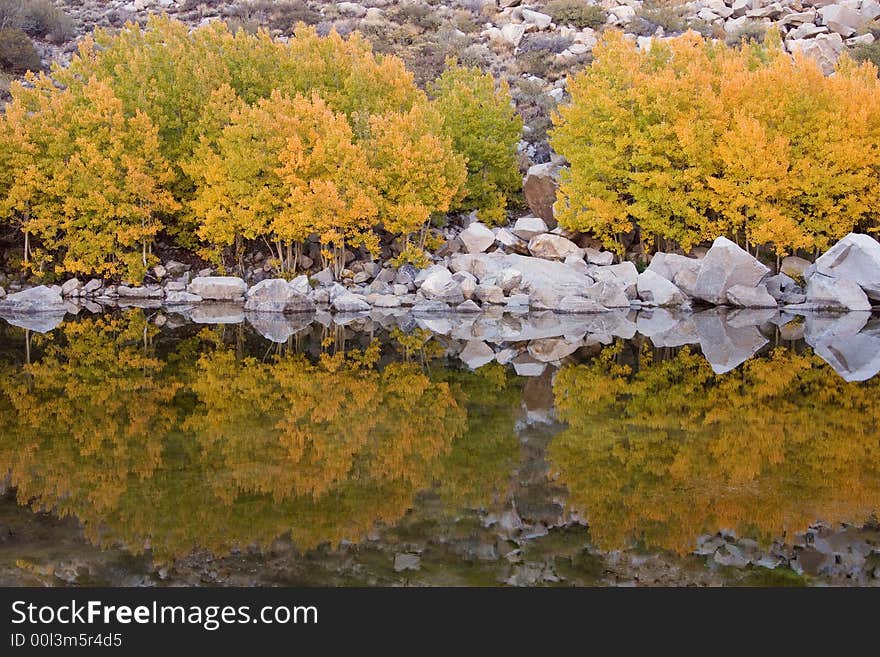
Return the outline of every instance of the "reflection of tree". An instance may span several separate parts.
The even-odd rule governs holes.
[[[221,331],[207,330],[193,338],[176,342],[173,351],[158,357],[142,313],[116,318],[99,318],[63,324],[57,344],[50,336],[37,364],[0,369],[0,471],[12,470],[20,501],[77,515],[93,540],[103,543],[122,542],[135,552],[151,546],[158,559],[179,556],[199,547],[221,552],[255,543],[264,545],[289,531],[300,548],[363,537],[379,522],[394,523],[410,508],[417,493],[450,475],[450,462],[468,424],[459,385],[446,382],[446,374],[430,375],[418,364],[392,363],[380,369],[378,342],[361,351],[322,356],[316,363],[290,352],[263,360],[241,355],[223,342]]]
[[[880,508],[880,409],[876,402],[880,379],[862,385],[843,382],[817,356],[776,349],[766,358],[750,360],[738,371],[715,376],[704,359],[685,348],[670,360],[651,363],[650,353],[643,354],[639,372],[613,362],[618,347],[610,347],[589,365],[569,366],[559,372],[554,389],[559,416],[570,425],[550,445],[550,459],[569,492],[569,504],[588,515],[593,538],[605,549],[620,548],[631,539],[682,552],[692,548],[700,533],[728,528],[763,539],[802,529],[819,519],[830,521],[863,521]]]
[[[98,516],[117,506],[132,480],[151,478],[162,457],[162,438],[173,426],[177,414],[169,405],[180,384],[163,379],[164,364],[151,352],[150,339],[152,332],[141,313],[120,318],[104,317],[88,322],[67,323],[45,341],[43,358],[19,368],[7,367],[0,378],[0,409],[3,431],[0,440],[0,471],[12,470],[21,501],[37,498],[38,504],[55,509],[60,515],[83,513]]]
[[[440,493],[449,508],[457,510],[461,508],[484,508],[504,497],[510,485],[513,471],[519,460],[519,443],[514,425],[521,408],[521,384],[508,369],[496,363],[484,366],[475,371],[461,370],[445,370],[440,375],[456,385],[455,397],[467,408],[467,430],[461,439],[454,442],[451,451],[443,458],[443,470],[439,480]]]

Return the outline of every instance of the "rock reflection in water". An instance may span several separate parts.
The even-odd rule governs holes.
[[[441,558],[449,573],[471,559],[488,564],[484,583],[591,582],[559,565],[564,554],[594,574],[597,558],[620,580],[620,549],[638,548],[699,555],[709,564],[773,567],[809,572],[799,536],[819,519],[832,528],[839,523],[864,523],[880,506],[877,380],[858,383],[876,373],[878,326],[868,315],[783,317],[773,313],[718,310],[682,315],[661,310],[577,317],[548,313],[414,316],[404,311],[345,317],[321,313],[288,317],[248,314],[245,322],[204,326],[195,317],[137,309],[67,321],[46,335],[7,326],[0,333],[0,465],[21,504],[77,519],[89,541],[103,549],[144,555],[159,569],[192,562],[194,549],[221,555],[290,540],[298,551],[342,551],[363,543],[399,553],[425,541],[455,546],[463,517],[476,521],[465,553]],[[872,580],[872,548],[859,533],[861,562],[847,561],[846,577]],[[844,561],[817,561],[816,574],[827,576]],[[807,340],[777,347],[800,327]],[[387,557],[406,571],[419,560]],[[211,317],[237,319],[226,308]]]

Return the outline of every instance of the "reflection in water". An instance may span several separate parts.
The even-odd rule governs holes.
[[[828,370],[815,355],[779,348],[727,375],[715,375],[704,359],[686,348],[668,360],[654,360],[652,350],[641,349],[637,368],[617,363],[622,344],[607,349],[589,364],[567,366],[559,372],[554,386],[558,416],[569,425],[550,445],[550,458],[569,494],[568,503],[589,517],[594,541],[609,550],[635,539],[647,545],[684,552],[694,549],[697,536],[725,529],[765,540],[797,533],[817,520],[860,522],[880,508],[880,408],[877,404],[880,379],[865,385],[848,384]]]
[[[880,339],[875,321],[866,316],[808,317],[778,328],[780,318],[721,312],[679,317],[661,311],[584,319],[547,315],[414,318],[404,313],[348,320],[347,328],[318,315],[317,320],[248,317],[252,329],[272,335],[267,341],[242,324],[207,326],[167,317],[161,331],[149,311],[133,310],[69,321],[43,334],[9,326],[0,329],[0,472],[8,472],[19,503],[77,519],[91,543],[168,563],[201,549],[222,555],[289,537],[299,550],[360,542],[401,524],[408,514],[423,512],[428,499],[446,523],[417,530],[441,541],[451,540],[459,520],[476,512],[488,537],[476,553],[521,570],[498,581],[534,583],[541,578],[527,569],[532,542],[560,528],[589,523],[589,535],[571,534],[579,549],[619,550],[633,544],[687,554],[704,534],[726,529],[763,542],[788,540],[817,521],[864,523],[880,508],[880,434],[876,401],[879,379],[857,384],[844,381],[870,378]],[[548,391],[526,385],[519,374],[541,374]],[[798,327],[810,346],[794,341]]]

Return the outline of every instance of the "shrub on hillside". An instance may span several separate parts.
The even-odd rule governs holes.
[[[543,10],[551,16],[555,24],[562,25],[572,25],[579,28],[598,28],[605,24],[608,15],[606,10],[600,6],[594,4],[590,4],[584,0],[552,0]]]
[[[21,9],[19,27],[33,38],[43,39],[58,44],[64,43],[74,38],[76,33],[71,18],[49,0],[28,0]]]
[[[40,69],[41,63],[39,55],[29,37],[21,30],[17,28],[0,29],[0,70],[15,74],[22,74],[29,70],[36,71]]]

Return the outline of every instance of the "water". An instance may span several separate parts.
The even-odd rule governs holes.
[[[235,307],[208,306],[184,316],[137,308],[63,318],[13,318],[0,328],[0,472],[8,472],[0,501],[0,585],[82,584],[385,585],[877,584],[880,580],[880,406],[880,320],[864,314],[793,317],[772,312],[715,310],[679,316],[663,311],[578,317],[543,314],[414,317],[402,311],[362,317],[243,317]]]

